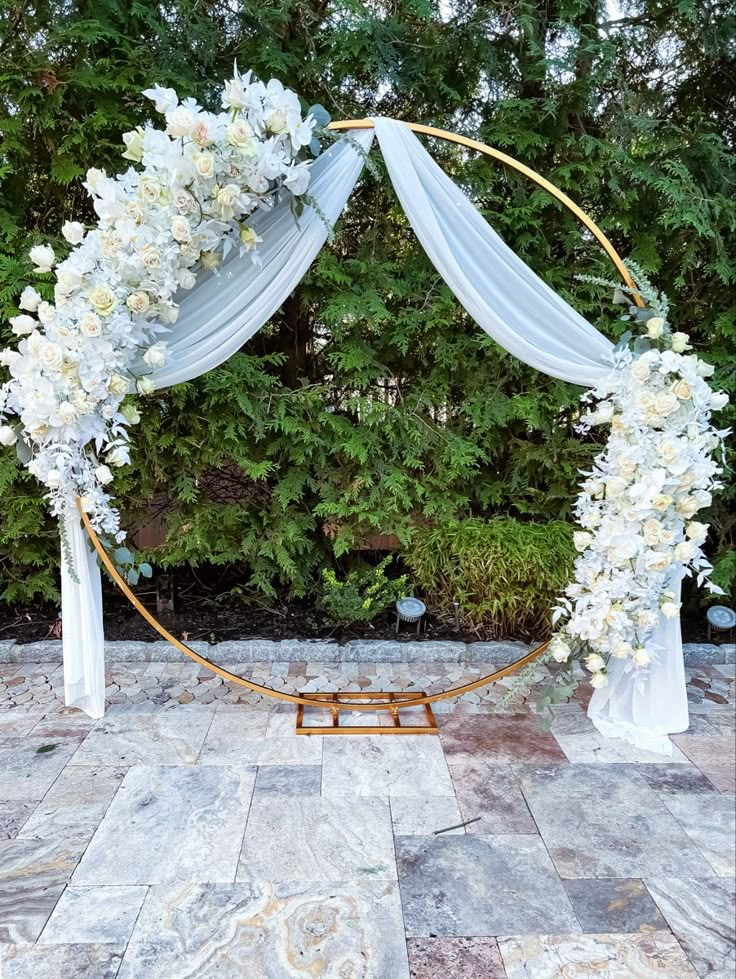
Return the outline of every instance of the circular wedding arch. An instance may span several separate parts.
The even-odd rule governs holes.
[[[541,644],[516,661],[492,673],[470,682],[447,690],[403,700],[393,698],[384,702],[359,703],[353,698],[341,700],[339,691],[329,700],[319,700],[276,690],[233,673],[197,653],[170,633],[139,601],[118,571],[102,545],[78,499],[77,505],[86,530],[100,559],[115,583],[136,609],[155,631],[182,653],[227,681],[244,687],[263,695],[304,707],[330,709],[334,715],[341,710],[378,712],[387,711],[394,713],[404,708],[427,706],[440,701],[457,697],[488,685],[513,673],[537,659],[549,645],[549,640]],[[522,174],[558,200],[589,230],[608,255],[626,285],[631,289],[635,304],[641,308],[645,305],[622,259],[610,241],[589,215],[556,186],[529,167],[514,158],[479,141],[444,130],[422,124],[406,122],[407,127],[414,132],[466,147],[498,161]],[[373,129],[371,119],[332,121],[327,128],[334,130]]]

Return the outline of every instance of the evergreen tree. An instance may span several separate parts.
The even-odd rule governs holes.
[[[210,105],[234,61],[265,79],[274,75],[339,118],[386,115],[435,125],[479,138],[522,160],[561,187],[599,223],[620,253],[641,263],[671,300],[676,328],[689,332],[718,367],[717,386],[733,390],[734,306],[734,12],[721,0],[629,0],[615,5],[596,0],[430,2],[426,0],[273,0],[230,5],[188,0],[174,4],[16,0],[0,9],[0,306],[4,323],[31,274],[26,252],[35,241],[48,240],[63,254],[58,231],[64,219],[93,219],[81,182],[87,167],[122,168],[120,133],[141,122],[151,110],[139,92],[157,81]],[[379,530],[407,541],[413,529],[456,517],[502,515],[544,521],[568,515],[576,492],[577,470],[596,450],[572,431],[579,389],[536,373],[500,349],[464,314],[416,243],[387,180],[365,175],[340,223],[335,244],[325,249],[300,287],[244,350],[216,371],[147,400],[132,467],[117,478],[115,489],[131,526],[153,498],[167,515],[168,538],[154,556],[160,564],[237,563],[250,586],[268,594],[308,591],[319,578],[319,568]],[[610,264],[576,221],[543,191],[501,166],[430,140],[432,152],[471,195],[494,226],[537,272],[612,338],[623,330],[609,296],[574,279],[573,270],[611,276]],[[58,544],[37,485],[5,450],[0,457],[0,584],[7,602],[55,593]],[[712,550],[724,579],[733,574],[733,489],[712,508]]]

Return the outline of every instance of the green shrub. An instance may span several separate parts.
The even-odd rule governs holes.
[[[470,519],[416,531],[403,555],[413,573],[414,580],[432,612],[448,617],[454,615],[453,600],[459,601],[465,627],[486,638],[544,638],[550,631],[550,607],[571,579],[575,553],[572,541],[572,525],[559,521],[544,523],[521,522],[511,518],[497,518],[489,520]]]
[[[329,620],[337,625],[347,625],[355,623],[371,621],[397,599],[407,594],[407,575],[391,580],[386,575],[386,569],[393,559],[390,555],[375,567],[364,567],[351,570],[343,580],[338,579],[334,571],[330,569],[324,569],[322,573],[322,592],[319,598],[319,605]]]

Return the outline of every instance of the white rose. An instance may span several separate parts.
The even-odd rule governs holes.
[[[669,529],[665,528],[660,528],[660,542],[664,544],[668,545],[674,542],[674,538],[675,536],[673,531]]]
[[[603,688],[608,685],[608,677],[606,673],[602,672],[597,672],[592,675],[590,679],[591,686],[595,689]]]
[[[129,310],[136,315],[142,315],[150,308],[150,301],[146,292],[134,292],[127,297],[126,304]]]
[[[645,556],[644,562],[648,571],[661,571],[669,567],[671,560],[670,555],[664,552],[650,551]]]
[[[161,263],[160,254],[153,244],[146,244],[140,252],[140,257],[144,266],[149,269],[156,269],[160,267]]]
[[[20,336],[26,335],[32,333],[38,324],[36,319],[27,314],[20,314],[9,319],[12,331],[15,335]]]
[[[646,544],[652,546],[658,543],[660,538],[660,525],[659,521],[653,518],[649,518],[642,523],[642,533]]]
[[[42,340],[35,349],[35,354],[38,361],[45,367],[52,370],[60,370],[63,364],[63,353],[62,349],[58,344],[48,341]]]
[[[676,508],[678,512],[688,519],[692,518],[699,508],[697,499],[693,495],[684,498],[677,503]]]
[[[235,207],[240,197],[240,188],[235,184],[229,184],[219,188],[215,194],[215,200],[223,216],[227,218],[233,216]]]
[[[17,442],[17,435],[13,428],[7,425],[2,425],[0,428],[0,443],[4,446],[11,446]]]
[[[585,532],[575,531],[573,537],[574,545],[577,551],[582,552],[590,545],[593,539],[592,534]]]
[[[120,413],[127,422],[132,425],[138,424],[141,418],[140,414],[136,407],[132,404],[128,403],[121,406]]]
[[[167,347],[166,343],[159,342],[150,347],[143,356],[143,360],[152,368],[162,367],[166,362],[166,351]]]
[[[646,321],[647,334],[650,339],[659,339],[662,335],[664,331],[665,321],[662,317],[653,317]]]
[[[685,379],[681,378],[672,385],[672,392],[679,400],[689,400],[692,396],[692,388],[689,382]]]
[[[37,245],[32,248],[29,254],[32,262],[34,263],[34,272],[41,274],[50,272],[55,264],[56,257],[52,247],[48,245]]]
[[[138,193],[142,199],[150,203],[158,201],[161,195],[161,185],[155,178],[143,175],[139,180],[138,187]]]
[[[585,657],[585,667],[592,673],[596,673],[605,669],[605,660],[596,652]]]
[[[671,349],[677,353],[682,353],[692,348],[689,342],[689,336],[683,332],[674,332],[671,337]]]
[[[552,639],[550,643],[549,650],[555,661],[560,663],[565,662],[570,658],[571,652],[571,648],[564,640],[557,636]]]
[[[679,456],[679,449],[675,442],[665,440],[658,445],[656,449],[657,452],[665,463],[671,463]]]
[[[191,111],[183,106],[180,106],[164,114],[167,122],[166,132],[171,136],[175,138],[183,137],[191,134],[195,123],[195,118]]]
[[[46,485],[51,488],[57,488],[61,486],[63,481],[61,473],[56,469],[54,468],[48,471],[44,480]]]
[[[678,408],[679,404],[677,396],[672,392],[664,392],[656,398],[654,405],[654,409],[659,416],[666,417]]]
[[[266,120],[266,126],[269,133],[278,134],[284,133],[287,129],[287,122],[285,113],[279,110],[277,110],[270,113]]]
[[[123,158],[136,162],[141,162],[143,156],[144,140],[144,130],[140,126],[133,130],[122,134],[123,142],[126,148],[122,155]]]
[[[226,131],[227,139],[230,144],[239,148],[247,147],[251,142],[253,135],[253,130],[246,121],[238,119],[234,121],[228,126]]]
[[[186,217],[182,215],[176,215],[171,222],[171,233],[173,238],[179,242],[188,242],[191,238],[191,227]]]
[[[129,462],[129,453],[127,447],[123,446],[114,446],[110,451],[106,453],[106,459],[109,464],[117,468],[127,465]]]
[[[630,643],[623,641],[618,641],[612,646],[611,654],[614,658],[625,659],[632,655],[633,650]]]
[[[685,531],[687,537],[699,544],[706,540],[709,527],[710,526],[696,521],[692,521],[686,526]]]
[[[87,313],[80,322],[80,328],[82,333],[86,336],[91,338],[100,336],[102,332],[102,325],[101,321],[97,315],[93,313]]]
[[[95,475],[97,479],[101,484],[105,485],[112,481],[113,477],[113,474],[110,468],[106,465],[99,465],[95,470]]]
[[[623,494],[627,487],[627,482],[624,478],[613,476],[605,480],[606,493],[606,497],[614,498]]]
[[[631,367],[631,374],[636,380],[642,383],[646,382],[650,378],[651,372],[648,363],[640,360]]]
[[[183,214],[188,213],[193,213],[197,208],[197,203],[194,197],[187,191],[183,189],[176,190],[174,197],[174,204],[178,211]]]
[[[137,391],[142,395],[147,395],[152,393],[155,389],[155,385],[149,377],[144,376],[139,378],[136,384]]]
[[[196,283],[196,275],[188,269],[180,269],[178,277],[179,285],[184,289],[192,289]]]
[[[652,500],[652,508],[659,512],[663,512],[667,510],[674,500],[671,496],[664,494],[656,494]]]
[[[58,410],[59,417],[63,424],[68,425],[72,424],[77,419],[77,412],[75,406],[68,401],[60,403]]]
[[[686,563],[692,560],[698,549],[696,544],[691,541],[685,541],[676,545],[675,550],[675,556],[676,560]]]
[[[89,301],[99,314],[105,316],[110,315],[115,309],[117,302],[115,294],[107,285],[100,285],[93,288],[89,294]]]
[[[145,217],[145,210],[138,201],[132,200],[127,203],[125,207],[126,214],[133,219],[136,224],[142,223]]]
[[[665,601],[660,607],[662,614],[668,619],[676,617],[678,614],[680,609],[680,605],[671,601]]]
[[[85,229],[83,224],[79,222],[67,221],[63,225],[61,231],[64,238],[73,245],[80,244],[85,235]]]
[[[19,301],[20,308],[29,312],[34,312],[36,311],[41,300],[40,294],[31,286],[27,286],[21,294]]]
[[[638,647],[633,650],[632,660],[637,667],[643,667],[648,666],[651,662],[651,656],[647,650],[643,647]]]
[[[591,421],[596,424],[601,424],[608,423],[612,420],[614,412],[614,407],[612,403],[608,401],[602,401],[597,406],[594,412],[591,413],[590,418]]]
[[[206,179],[213,177],[215,170],[214,158],[212,154],[208,152],[203,152],[196,157],[195,162],[195,168],[199,176],[200,176]]]
[[[249,100],[247,95],[244,89],[242,80],[236,77],[231,80],[226,80],[224,84],[224,90],[222,98],[222,104],[223,108],[234,108],[238,109],[247,107]]]
[[[729,401],[729,396],[723,392],[715,392],[711,394],[710,404],[711,410],[718,411],[724,408]]]
[[[109,377],[107,381],[107,388],[110,393],[117,396],[125,395],[129,389],[129,380],[124,376],[113,372]]]

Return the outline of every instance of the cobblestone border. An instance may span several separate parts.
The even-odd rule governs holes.
[[[348,662],[389,663],[414,662],[459,662],[505,664],[523,656],[531,647],[519,642],[465,642],[355,640],[342,645],[336,642],[313,640],[287,640],[279,641],[252,639],[211,644],[199,641],[188,643],[192,649],[218,664],[249,663],[281,663],[298,661],[332,663]],[[106,663],[155,662],[183,662],[184,656],[166,641],[106,642]],[[60,663],[62,659],[62,644],[59,639],[24,644],[6,640],[0,642],[0,663]],[[691,643],[683,645],[686,666],[736,663],[736,644]]]

